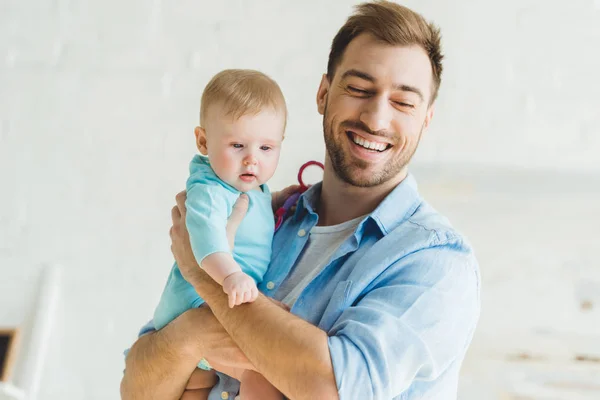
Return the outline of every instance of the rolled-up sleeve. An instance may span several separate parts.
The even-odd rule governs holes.
[[[339,393],[341,399],[390,399],[401,394],[415,381],[433,380],[440,376],[452,362],[463,357],[470,341],[479,315],[479,279],[477,263],[469,247],[458,241],[420,250],[402,258],[391,265],[377,278],[363,296],[353,305],[345,310],[329,332],[329,348]]]

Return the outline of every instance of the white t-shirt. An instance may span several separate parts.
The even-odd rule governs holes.
[[[328,265],[332,256],[344,241],[354,233],[358,225],[365,216],[361,216],[352,220],[337,225],[329,226],[315,226],[311,229],[306,247],[289,276],[280,287],[278,297],[283,299],[281,301],[291,307],[307,285]]]

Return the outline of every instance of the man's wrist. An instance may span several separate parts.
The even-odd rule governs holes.
[[[191,357],[195,363],[199,362],[203,357],[204,351],[201,340],[198,340],[199,335],[201,335],[201,324],[197,323],[200,318],[200,309],[195,308],[186,311],[164,328],[169,328],[168,334],[176,350],[183,358]]]
[[[202,297],[206,302],[216,294],[223,293],[222,286],[213,279],[210,276],[207,272],[201,269],[198,269],[198,272],[193,275],[188,281],[194,288],[200,297]]]
[[[192,272],[188,272],[184,275],[184,279],[191,285],[195,288],[202,283],[202,274],[207,274],[199,266],[195,266],[191,268],[179,265],[179,269],[185,271],[194,271]]]

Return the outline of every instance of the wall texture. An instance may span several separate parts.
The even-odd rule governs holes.
[[[267,72],[280,83],[288,101],[290,119],[280,168],[271,184],[276,189],[293,182],[298,166],[307,159],[323,159],[321,124],[314,99],[333,36],[357,2],[344,0],[288,2],[272,0],[230,1],[0,0],[0,325],[19,324],[31,303],[42,264],[62,264],[64,273],[57,324],[41,388],[41,399],[117,399],[123,361],[121,351],[134,340],[136,331],[152,313],[172,261],[167,234],[175,192],[183,188],[187,164],[194,152],[192,131],[197,122],[200,93],[211,75],[226,67],[253,68]],[[598,344],[600,272],[595,250],[600,220],[600,88],[600,0],[547,1],[513,0],[502,2],[463,0],[451,2],[413,0],[404,2],[441,25],[447,58],[444,80],[432,128],[423,141],[415,159],[424,194],[462,229],[476,245],[482,266],[484,307],[479,329],[464,370],[460,398],[541,399],[599,398]]]

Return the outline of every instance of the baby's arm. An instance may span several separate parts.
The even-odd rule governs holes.
[[[230,308],[243,303],[252,302],[258,297],[258,290],[254,281],[250,276],[243,272],[230,253],[217,252],[209,255],[204,258],[201,263],[202,268],[218,283],[223,287],[224,292],[228,295]]]
[[[253,279],[243,272],[231,254],[230,241],[226,232],[226,227],[230,211],[228,205],[227,190],[221,187],[208,184],[197,183],[188,187],[186,202],[186,224],[189,232],[191,246],[197,261],[213,280],[223,287],[224,292],[228,294],[230,307],[255,300],[259,294]]]

